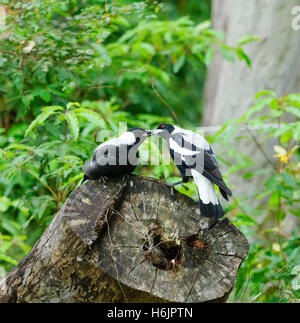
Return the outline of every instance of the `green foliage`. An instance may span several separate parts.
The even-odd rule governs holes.
[[[38,0],[21,2],[13,0],[6,4],[7,17],[1,40],[0,64],[5,67],[0,70],[0,96],[6,108],[0,112],[3,127],[8,128],[15,122],[24,122],[40,113],[41,108],[46,104],[53,106],[65,106],[69,101],[98,100],[109,100],[114,97],[117,104],[133,113],[154,113],[160,115],[164,106],[164,115],[169,115],[169,111],[162,103],[160,96],[164,98],[178,115],[189,121],[200,120],[202,105],[201,95],[205,73],[205,66],[211,62],[215,51],[220,49],[225,58],[232,60],[236,57],[249,61],[239,44],[237,48],[226,46],[223,41],[223,34],[212,30],[209,22],[202,22],[207,16],[202,16],[201,22],[193,20],[187,16],[180,16],[173,4],[144,1],[139,2],[94,0],[84,1],[79,0],[45,1]],[[185,98],[185,105],[182,104],[181,96]],[[193,109],[186,109],[186,106],[193,106]],[[175,19],[167,18],[176,15]]]
[[[248,178],[259,177],[264,172],[267,176],[264,186],[247,196],[235,198],[234,203],[230,205],[230,218],[233,223],[241,228],[250,242],[250,251],[248,257],[240,269],[235,290],[231,296],[231,301],[262,302],[296,302],[300,298],[298,269],[300,262],[300,242],[299,227],[295,226],[291,233],[287,233],[285,229],[285,220],[288,215],[296,216],[295,222],[299,223],[300,209],[300,164],[299,147],[300,135],[299,130],[300,94],[290,94],[277,98],[273,91],[261,91],[255,96],[256,102],[242,118],[229,121],[211,140],[219,142],[226,147],[231,166],[227,175],[236,171],[244,175],[245,186]],[[265,157],[270,167],[265,170],[255,170],[255,163],[250,156],[244,156],[234,148],[238,140],[245,139],[234,134],[243,127],[247,134],[246,138],[252,141]],[[263,143],[270,138],[279,143],[274,145],[274,155],[271,159],[264,150]],[[291,122],[286,122],[282,120],[294,120]],[[256,128],[255,134],[251,128]],[[258,141],[256,133],[260,134]]]

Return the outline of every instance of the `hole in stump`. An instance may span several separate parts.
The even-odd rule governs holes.
[[[201,240],[199,238],[197,234],[191,236],[186,238],[187,244],[188,246],[194,248],[201,248],[206,250],[210,250],[209,249],[205,243]]]
[[[168,238],[164,233],[162,227],[155,227],[149,231],[142,248],[145,253],[144,254],[145,258],[154,266],[159,269],[169,271],[173,270],[182,263],[183,254],[181,245],[177,242]]]

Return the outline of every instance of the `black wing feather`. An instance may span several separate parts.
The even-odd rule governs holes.
[[[209,150],[200,148],[193,143],[188,141],[184,139],[184,135],[178,132],[170,137],[181,147],[195,152],[195,156],[190,156],[184,155],[185,163],[183,163],[185,167],[190,168],[197,168],[197,165],[203,167],[198,171],[204,176],[219,187],[220,192],[225,199],[228,200],[228,195],[232,197],[232,192],[227,186],[224,181],[212,148],[208,149]],[[172,152],[171,155],[174,161],[176,160],[175,156],[177,152]],[[196,163],[196,156],[200,162]],[[177,155],[179,162],[181,159]],[[179,165],[176,166],[179,168]]]
[[[226,195],[232,196],[232,192],[231,191],[227,186],[224,181],[216,159],[211,148],[209,149],[211,150],[204,150],[204,169],[202,173],[203,175],[209,179],[219,187],[221,193],[226,200],[228,200],[228,196]]]

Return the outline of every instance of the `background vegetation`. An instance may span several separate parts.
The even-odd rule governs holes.
[[[257,38],[245,36],[233,47],[224,43],[224,34],[210,27],[210,1],[125,1],[79,0],[2,1],[2,14],[0,22],[0,200],[0,275],[5,275],[26,255],[56,214],[72,190],[81,183],[83,163],[90,158],[96,145],[105,139],[98,136],[100,130],[107,130],[107,137],[118,135],[120,122],[145,128],[154,128],[162,122],[170,122],[192,129],[200,125],[203,106],[203,89],[207,67],[217,51],[232,63],[251,65],[251,60],[243,50],[243,46]],[[251,244],[250,253],[240,270],[236,286],[231,296],[231,302],[296,302],[300,296],[300,246],[299,225],[289,235],[281,228],[288,213],[299,218],[300,182],[299,173],[300,167],[297,143],[300,139],[300,94],[291,94],[278,98],[274,92],[262,91],[257,95],[255,104],[242,119],[231,121],[209,140],[227,145],[227,153],[219,157],[221,168],[228,168],[225,178],[235,171],[243,170],[245,179],[260,175],[250,170],[255,161],[235,150],[234,134],[241,126],[256,125],[265,136],[277,138],[278,143],[274,148],[274,159],[270,160],[270,175],[263,188],[253,193],[259,202],[255,208],[243,197],[236,198],[226,207],[227,215],[247,236]],[[137,173],[164,179],[179,176],[173,166],[139,166]],[[198,197],[193,182],[178,187],[180,191],[192,197]],[[263,127],[264,122],[279,124],[278,129]],[[146,153],[149,143],[145,142],[141,150],[143,158],[147,158]],[[283,123],[286,115],[293,116],[294,123]],[[249,129],[249,140],[255,140]],[[152,149],[155,158],[160,152]],[[227,161],[234,157],[234,163]]]

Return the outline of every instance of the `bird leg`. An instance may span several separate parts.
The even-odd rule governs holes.
[[[209,230],[211,230],[215,225],[219,223],[219,218],[215,217],[210,219],[211,221],[210,220]]]
[[[170,186],[171,188],[171,196],[174,197],[175,197],[174,190],[174,186]]]
[[[173,187],[180,184],[185,183],[189,181],[189,178],[187,177],[183,177],[181,181],[174,183],[170,183],[170,184],[166,182],[167,185],[171,187]]]
[[[105,184],[103,185],[107,184],[108,180],[108,177],[104,176],[100,176],[102,177],[99,177],[99,181],[103,184]]]
[[[84,175],[83,179],[81,183],[82,184],[89,179],[89,177],[85,175]]]

